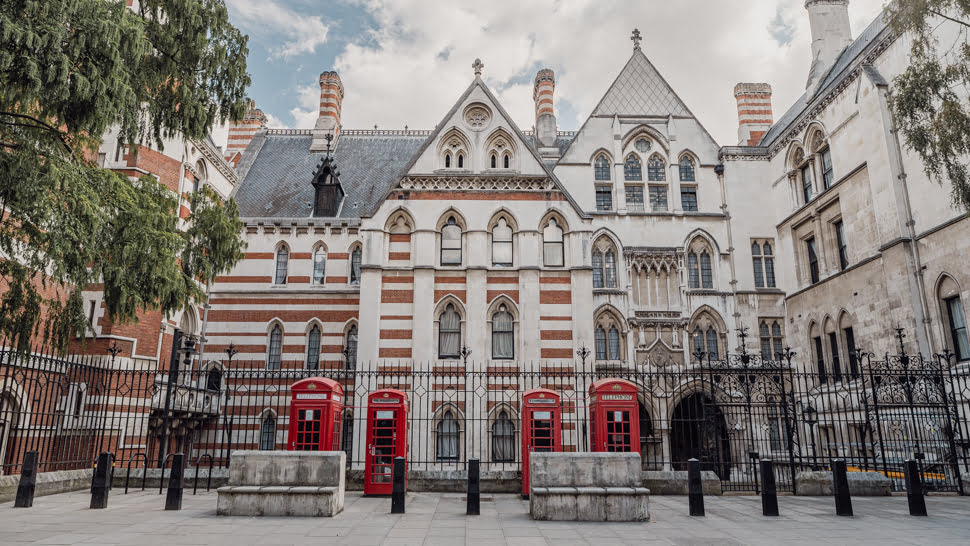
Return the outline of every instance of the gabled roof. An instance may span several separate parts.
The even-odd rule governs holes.
[[[244,154],[244,158],[253,157],[250,164],[241,164],[241,176],[245,177],[235,193],[241,216],[248,218],[270,217],[285,218],[302,218],[311,216],[315,190],[311,184],[324,152],[309,152],[312,136],[309,131],[291,130],[262,131],[256,135]],[[333,154],[345,195],[339,214],[339,218],[357,218],[375,206],[398,177],[399,172],[424,141],[424,134],[350,134],[346,131],[340,135]]]
[[[631,57],[593,111],[592,116],[632,115],[639,116],[665,116],[669,115],[694,117],[687,107],[640,49],[635,51]]]
[[[840,55],[826,74],[814,95],[810,95],[806,91],[778,120],[761,139],[759,146],[770,146],[775,143],[798,118],[818,100],[820,100],[850,76],[857,64],[861,63],[871,49],[881,42],[883,37],[892,31],[881,13]]]

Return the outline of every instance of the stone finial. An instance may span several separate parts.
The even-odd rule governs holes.
[[[631,37],[634,44],[634,51],[640,51],[641,49],[640,43],[642,39],[641,34],[639,30],[635,28]]]
[[[472,66],[474,70],[475,77],[480,77],[482,72],[484,65],[480,59],[476,58]]]

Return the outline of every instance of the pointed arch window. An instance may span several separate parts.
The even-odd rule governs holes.
[[[348,330],[346,338],[345,355],[346,359],[345,366],[346,370],[355,370],[356,368],[358,347],[358,329],[356,325],[354,325]]]
[[[313,262],[313,268],[312,283],[316,285],[323,285],[325,281],[325,275],[327,256],[326,250],[321,246],[314,251]]]
[[[454,305],[449,303],[439,318],[439,337],[438,354],[439,358],[456,358],[459,356],[461,341],[461,318]]]
[[[277,250],[276,259],[275,284],[280,285],[285,285],[287,282],[287,276],[289,252],[287,247],[285,245],[281,245],[279,249]]]
[[[610,163],[606,156],[601,155],[594,161],[594,179],[597,181],[611,181],[611,172]]]
[[[462,229],[457,223],[455,217],[450,216],[441,231],[441,266],[447,266],[460,265],[462,262]]]
[[[510,156],[507,152],[503,157],[503,168],[506,169],[510,169],[510,164],[511,158]]]
[[[692,334],[692,353],[706,353],[706,346],[704,334],[700,327],[696,326]]]
[[[648,181],[666,181],[666,168],[664,160],[659,155],[653,155],[648,162]]]
[[[453,416],[451,411],[447,411],[438,424],[436,430],[436,458],[440,461],[450,461],[457,460],[459,455],[459,442],[460,430],[458,422]]]
[[[543,231],[543,264],[547,267],[564,267],[564,244],[563,231],[555,219],[550,219]]]
[[[497,168],[497,158],[496,154],[492,153],[490,159],[490,167],[493,169]]]
[[[693,160],[689,156],[685,156],[681,158],[679,165],[679,169],[680,181],[689,182],[695,181],[695,168]]]
[[[710,359],[715,360],[719,359],[718,340],[717,332],[713,326],[709,326],[706,332],[706,344]]]
[[[268,358],[266,365],[267,369],[272,370],[277,370],[281,368],[281,360],[283,333],[279,324],[276,324],[272,329],[269,338]]]
[[[515,427],[507,412],[502,410],[492,426],[492,462],[514,462],[515,458]]]
[[[602,326],[598,326],[595,331],[595,344],[596,360],[608,360],[607,341],[607,335],[605,330]]]
[[[462,153],[458,153],[457,156],[457,168],[461,169],[464,168],[464,156]]]
[[[451,155],[450,153],[446,153],[445,158],[445,167],[446,169],[451,168]]]
[[[707,250],[704,250],[700,255],[700,262],[701,284],[704,289],[713,289],[713,279],[711,257]]]
[[[636,155],[632,154],[626,157],[624,165],[624,177],[626,181],[642,181],[642,165],[640,160]]]
[[[616,254],[612,249],[608,249],[605,254],[604,274],[605,278],[605,284],[606,288],[617,288],[617,275]]]
[[[502,304],[492,318],[492,359],[514,359],[514,320],[512,315],[508,310],[505,304]]]
[[[696,253],[690,250],[687,257],[689,278],[689,288],[694,289],[700,289],[700,274],[698,257]]]
[[[600,250],[595,250],[592,256],[593,278],[593,285],[594,289],[600,289],[605,287],[604,279],[605,277],[603,269],[604,261],[603,254]]]
[[[615,325],[610,327],[608,334],[608,347],[609,355],[608,353],[609,360],[619,360],[621,351],[620,336],[619,330],[618,330]]]
[[[267,414],[261,421],[260,432],[260,437],[259,450],[274,450],[276,442],[276,419],[271,414]]]
[[[513,266],[513,231],[504,217],[500,218],[492,230],[492,262],[494,266],[509,267]]]
[[[352,250],[351,257],[350,285],[359,285],[361,280],[361,247],[357,246]]]
[[[222,371],[218,367],[212,366],[206,374],[206,389],[212,391],[221,391],[222,383]]]
[[[314,325],[308,334],[307,346],[306,369],[311,370],[315,370],[319,369],[320,346],[321,336],[320,328],[316,325]]]
[[[782,344],[783,346],[781,327],[778,321],[773,321],[769,327],[768,321],[761,321],[759,328],[759,334],[761,345],[761,355],[763,360],[777,360],[778,354],[782,353]]]

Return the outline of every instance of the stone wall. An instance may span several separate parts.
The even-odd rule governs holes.
[[[84,469],[82,470],[70,470],[39,473],[37,477],[35,492],[35,497],[37,497],[81,490],[91,487],[93,469]],[[8,476],[0,476],[0,503],[12,502],[15,498],[21,475],[10,475]]]

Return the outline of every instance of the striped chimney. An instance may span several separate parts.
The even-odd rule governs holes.
[[[540,69],[536,76],[534,87],[534,98],[536,118],[536,137],[540,147],[555,147],[557,132],[556,119],[554,113],[555,74],[551,69]]]
[[[771,101],[772,90],[770,85],[766,83],[740,83],[735,86],[734,93],[736,98],[739,118],[739,128],[738,133],[739,145],[746,146],[756,146],[773,123],[773,117]]]
[[[256,108],[255,101],[250,101],[249,108],[241,121],[230,124],[227,145],[224,152],[224,159],[235,167],[239,162],[245,150],[253,138],[257,131],[265,125],[267,118],[262,111]]]
[[[334,71],[326,71],[321,74],[319,79],[320,91],[320,111],[313,132],[313,140],[310,147],[310,151],[323,151],[327,149],[327,143],[325,136],[329,133],[336,137],[338,136],[340,127],[342,100],[344,96],[344,89],[338,73]]]

